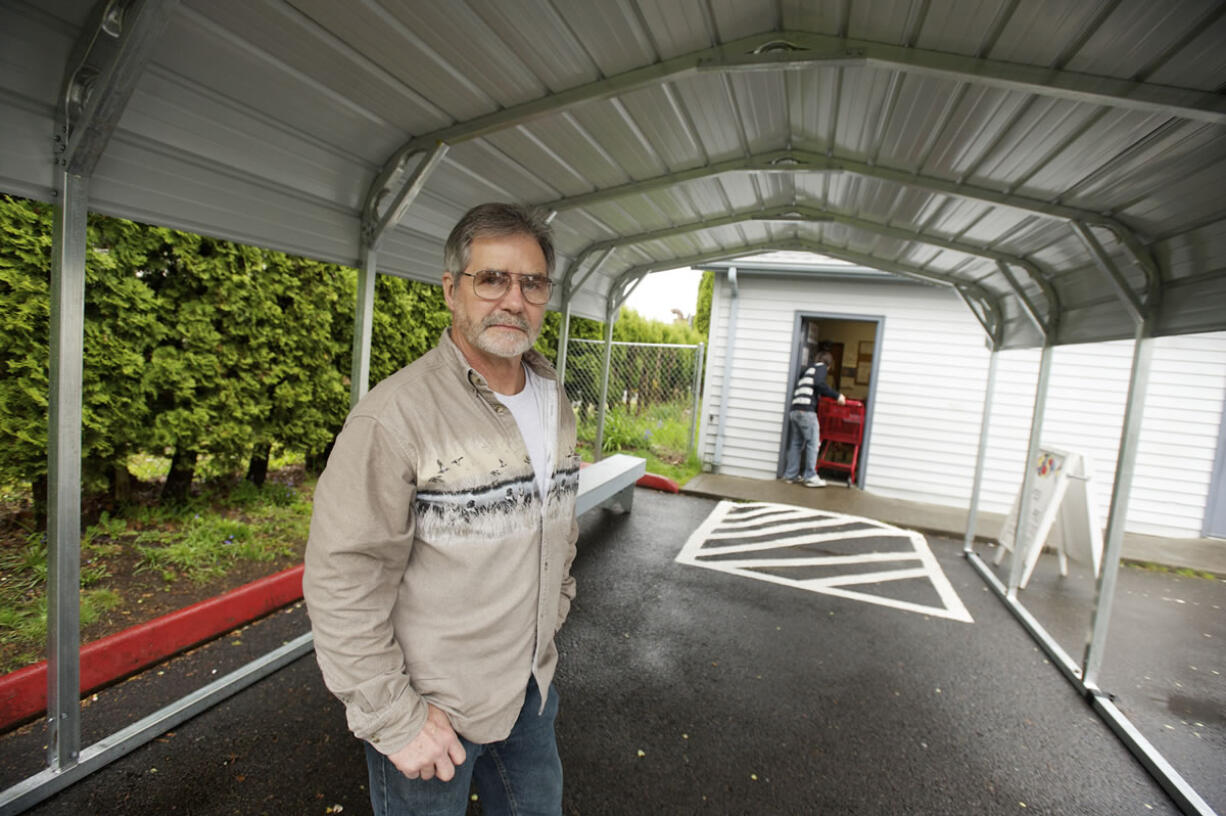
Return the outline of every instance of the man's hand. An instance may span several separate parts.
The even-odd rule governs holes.
[[[444,782],[449,781],[454,777],[455,767],[465,762],[466,754],[446,714],[438,707],[429,703],[427,720],[421,732],[406,747],[387,757],[407,778],[428,780],[435,777]]]
[[[840,393],[838,396],[837,401],[839,405],[845,405],[846,399],[844,394]]]

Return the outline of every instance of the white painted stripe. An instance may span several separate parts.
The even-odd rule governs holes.
[[[930,577],[927,569],[923,568],[872,572],[852,575],[833,576],[828,578],[808,579],[800,582],[803,587],[812,589],[861,584],[873,584],[891,581]]]
[[[735,529],[747,527],[762,526],[793,520],[806,520],[810,523],[844,523],[844,519],[837,516],[831,516],[827,519],[807,517],[803,511],[799,509],[795,512],[787,513],[768,513],[762,512],[756,513],[751,517],[744,517],[738,516],[734,519],[723,521],[720,525],[720,529]]]
[[[712,538],[730,538],[741,537],[758,532],[762,534],[783,533],[799,531],[822,527],[847,526],[853,524],[864,524],[847,517],[836,517],[826,519],[802,519],[792,523],[780,523],[772,524],[766,521],[759,521],[751,523],[740,523],[736,522],[721,524],[719,529],[712,534]]]
[[[922,557],[916,552],[889,552],[885,553],[870,553],[861,555],[796,558],[736,559],[725,560],[720,563],[742,568],[760,568],[781,565],[788,567],[836,566],[873,563],[918,560]]]
[[[746,506],[721,501],[687,540],[675,560],[680,563],[703,567],[747,578],[924,615],[971,623],[973,619],[960,600],[921,534],[862,517],[845,516],[762,502],[745,511]],[[808,529],[833,524],[864,524],[866,529],[803,535],[786,535],[770,541],[736,545],[706,546],[711,540],[729,540],[720,532],[730,524],[741,524],[749,514],[763,516],[776,511],[790,522],[774,528],[792,531],[799,526]],[[792,558],[749,558],[714,560],[714,555],[758,552],[827,541],[853,541],[878,537],[902,538],[911,544],[911,550],[890,552],[870,552],[816,557],[808,553]],[[941,600],[939,607],[848,589],[852,586],[927,579]],[[921,566],[887,570],[882,569],[800,580],[760,570],[812,567],[865,565],[917,560]],[[789,521],[808,517],[809,525],[794,524]],[[729,513],[735,510],[736,521],[725,521]]]
[[[721,524],[734,524],[746,520],[760,518],[766,516],[774,518],[800,518],[805,516],[806,508],[783,505],[732,504],[730,508],[739,511],[734,514],[730,512],[726,520],[721,520]],[[822,515],[821,511],[808,511]]]
[[[702,555],[720,554],[775,549],[785,547],[867,538],[906,537],[905,531],[891,531],[874,528],[853,530],[842,530],[821,534],[813,534],[789,536],[782,536],[769,541],[710,547],[703,547]],[[715,534],[708,536],[708,541],[726,538]]]

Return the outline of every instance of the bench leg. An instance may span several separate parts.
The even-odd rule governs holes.
[[[616,500],[621,506],[624,512],[628,513],[632,510],[632,506],[635,493],[635,485],[631,484],[617,495]]]
[[[602,502],[599,506],[600,508],[612,510],[616,508],[620,508],[621,512],[629,513],[632,508],[635,487],[633,483]]]

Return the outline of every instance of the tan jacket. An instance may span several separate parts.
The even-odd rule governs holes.
[[[551,440],[548,495],[543,505],[534,483],[534,472],[515,420],[452,342],[447,330],[436,348],[377,385],[350,413],[316,489],[304,578],[304,595],[312,622],[317,658],[328,688],[344,702],[353,733],[389,755],[408,744],[425,724],[427,700],[447,712],[456,731],[478,744],[506,738],[521,708],[530,673],[543,691],[552,680],[557,660],[554,636],[568,613],[575,586],[570,574],[577,535],[575,508],[579,466],[573,412],[547,360],[534,350],[524,355],[525,362],[552,386],[541,412],[556,434]]]

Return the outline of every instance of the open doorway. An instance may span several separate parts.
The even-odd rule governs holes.
[[[884,318],[880,316],[797,314],[792,347],[789,385],[787,389],[780,449],[778,455],[777,476],[782,476],[786,465],[789,425],[787,414],[790,407],[792,387],[800,373],[819,351],[828,351],[834,360],[826,383],[849,399],[864,403],[863,431],[854,470],[849,473],[846,467],[819,468],[819,473],[825,477],[861,486],[867,469],[867,455],[876,380],[875,373],[879,357]],[[851,459],[843,459],[843,454],[850,454],[849,445],[837,445],[831,454],[850,465]]]

